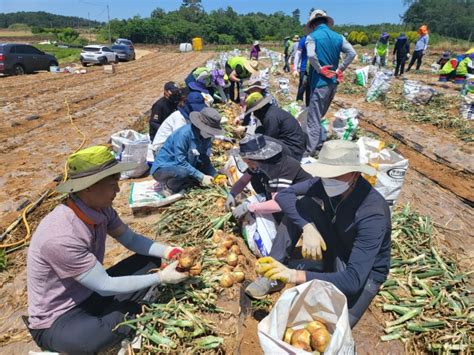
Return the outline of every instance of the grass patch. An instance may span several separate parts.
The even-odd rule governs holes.
[[[43,45],[36,45],[37,48],[47,53],[52,54],[55,56],[60,64],[63,63],[76,62],[80,60],[80,55],[81,49],[77,48],[60,48],[50,44],[45,44]]]

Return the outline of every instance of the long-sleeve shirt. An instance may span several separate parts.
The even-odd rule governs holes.
[[[151,174],[162,168],[178,166],[185,168],[192,177],[199,181],[203,178],[204,174],[214,176],[216,175],[216,171],[210,162],[211,146],[211,138],[206,139],[202,138],[197,130],[190,123],[173,132],[168,138],[156,157],[151,169]]]
[[[154,155],[156,155],[164,144],[169,136],[175,131],[186,124],[187,122],[185,118],[181,112],[177,110],[166,119],[160,126],[153,140],[152,145],[152,150]]]
[[[353,190],[344,200],[328,197],[319,178],[314,177],[299,184],[295,184],[280,192],[275,198],[284,213],[292,222],[301,227],[313,222],[311,216],[311,211],[304,211],[305,215],[301,215],[296,206],[298,196],[306,196],[323,201],[324,207],[323,215],[327,224],[331,226],[331,235],[322,235],[328,246],[328,252],[334,257],[340,258],[346,265],[346,270],[337,272],[306,272],[306,280],[318,279],[330,282],[340,289],[346,296],[354,296],[360,291],[369,277],[379,282],[384,282],[389,271],[390,266],[391,228],[390,212],[386,200],[360,176]]]
[[[419,38],[416,43],[415,46],[414,50],[417,51],[424,51],[427,49],[429,41],[429,37],[428,35],[424,35],[420,37]]]
[[[397,57],[399,59],[406,59],[408,52],[409,54],[410,49],[410,45],[407,38],[404,38],[400,39],[400,38],[396,40],[393,51],[393,55]]]
[[[298,49],[295,55],[295,59],[294,62],[295,66],[294,71],[298,71],[302,73],[306,72],[308,59],[307,54],[306,45],[305,47],[306,40],[306,36],[303,36],[300,40],[298,45]]]

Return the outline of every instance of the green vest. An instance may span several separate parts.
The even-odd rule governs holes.
[[[459,64],[456,70],[456,74],[462,76],[466,76],[468,73],[468,64],[469,64],[471,60],[468,56],[462,60]]]
[[[386,55],[388,47],[388,41],[387,44],[384,44],[380,42],[377,42],[376,47],[376,51],[377,55],[381,57]]]
[[[243,74],[239,75],[240,78],[246,78],[250,77],[250,72],[245,68],[245,64],[247,61],[247,59],[243,57],[232,57],[227,62],[233,71],[234,70],[236,69],[237,65],[240,65],[244,70]]]
[[[192,74],[193,76],[196,80],[202,75],[201,80],[204,79],[204,82],[206,86],[206,87],[211,85],[210,80],[211,82],[210,74],[210,70],[206,67],[199,67],[195,69]]]
[[[454,71],[455,69],[455,67],[453,67],[452,63],[451,63],[453,59],[449,60],[447,61],[449,62],[446,62],[439,72],[440,75],[447,75]],[[456,62],[457,64],[457,61]]]

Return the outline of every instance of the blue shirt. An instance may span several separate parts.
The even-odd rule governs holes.
[[[215,176],[216,172],[210,161],[211,148],[212,138],[205,139],[199,134],[198,130],[194,128],[191,124],[187,124],[174,132],[170,135],[156,157],[150,172],[153,174],[160,168],[167,168],[179,166],[185,168],[193,178],[199,181],[203,178],[204,174],[208,175]]]
[[[298,50],[301,50],[301,57],[300,72],[305,72],[307,67],[307,60],[308,62],[307,56],[307,52],[305,44],[306,42],[306,36],[304,36],[299,40]]]
[[[415,51],[423,51],[427,48],[429,40],[429,36],[427,35],[422,35],[417,41],[415,45]]]
[[[331,226],[331,235],[322,235],[328,247],[328,253],[334,257],[339,257],[346,265],[346,270],[337,272],[306,272],[307,280],[316,279],[331,282],[349,298],[358,294],[364,286],[369,277],[378,282],[384,282],[388,274],[390,266],[391,234],[391,219],[388,204],[382,196],[363,178],[359,178],[354,189],[344,201],[335,201],[337,197],[329,199],[319,178],[314,178],[292,185],[276,195],[275,199],[280,206],[284,214],[294,223],[300,227],[312,222],[311,211],[299,212],[296,206],[297,196],[307,196],[323,201],[325,221],[319,221]],[[336,206],[337,214],[331,206]]]

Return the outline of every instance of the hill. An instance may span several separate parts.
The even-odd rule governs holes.
[[[37,12],[25,12],[6,13],[0,13],[0,28],[7,28],[13,24],[25,24],[31,27],[37,27],[58,28],[70,27],[74,28],[92,26],[96,27],[102,25],[102,23],[97,21],[90,21],[87,19],[71,16],[66,16],[58,15],[41,11]]]

